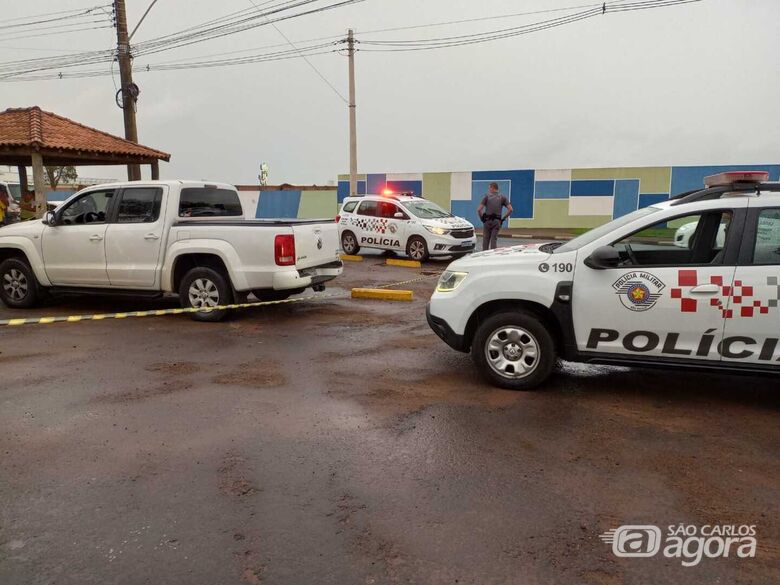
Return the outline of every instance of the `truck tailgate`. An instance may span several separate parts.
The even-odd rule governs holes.
[[[295,238],[296,261],[295,268],[302,269],[322,265],[338,259],[339,245],[337,224],[332,220],[323,220],[323,222],[295,224],[291,225]]]

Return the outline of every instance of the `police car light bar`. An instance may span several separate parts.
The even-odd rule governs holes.
[[[387,188],[382,191],[382,195],[386,196],[390,196],[395,194],[393,190]]]
[[[759,183],[768,181],[769,175],[768,171],[729,171],[705,177],[704,182],[705,187],[711,187],[729,185],[735,183]]]

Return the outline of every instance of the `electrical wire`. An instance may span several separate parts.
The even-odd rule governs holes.
[[[349,100],[343,96],[341,92],[335,87],[307,57],[298,48],[276,24],[271,23],[274,29],[284,38],[287,43],[297,51],[299,55],[304,61],[325,84],[345,103],[349,105]],[[248,0],[255,8],[259,8],[257,4],[252,0]]]
[[[465,35],[415,39],[373,40],[360,40],[360,51],[376,52],[415,51],[455,47],[487,42],[537,32],[570,24],[604,14],[645,10],[701,2],[702,0],[617,0],[598,4],[581,5],[567,9],[589,8],[582,11],[515,27],[510,27]],[[149,64],[136,70],[143,72],[181,70],[230,66],[310,57],[340,51],[337,46],[345,42],[343,35],[311,39],[307,45],[302,47],[287,39],[291,49],[223,59],[205,59],[201,58],[241,53],[249,50],[233,51],[204,56],[186,58],[182,60]],[[0,65],[0,81],[34,81],[48,79],[64,79],[101,76],[109,73],[105,69],[75,71],[71,73],[44,73],[56,67],[50,66],[58,58],[45,58]],[[114,59],[114,51],[96,51],[86,54],[79,63],[79,54],[62,57],[61,68],[105,62],[106,58]],[[482,17],[475,19],[399,27],[391,30],[408,30],[453,24],[476,20],[485,20],[503,17]],[[267,20],[256,25],[271,24],[280,20],[302,16],[305,12]],[[352,0],[318,8],[318,11],[356,2]],[[368,32],[362,34],[390,32],[391,28]],[[548,9],[534,13],[559,12],[563,9]],[[41,60],[47,64],[38,69],[32,67]],[[285,44],[269,45],[263,48],[278,48]],[[247,10],[238,11],[242,18],[246,16]],[[284,2],[271,8],[277,8],[291,3]],[[227,16],[217,20],[223,23]],[[328,44],[317,41],[331,40]]]

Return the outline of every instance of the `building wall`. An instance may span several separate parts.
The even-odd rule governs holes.
[[[751,165],[638,167],[571,169],[527,169],[500,171],[442,172],[424,173],[377,173],[358,176],[358,194],[380,193],[387,188],[397,191],[410,191],[434,201],[455,214],[478,224],[476,209],[490,182],[498,182],[501,191],[511,199],[514,211],[508,227],[517,228],[592,228],[643,207],[668,199],[670,195],[702,187],[705,176],[729,170],[767,170],[772,181],[780,181],[780,164]],[[338,188],[323,190],[289,189],[274,191],[240,191],[246,209],[255,209],[255,218],[326,218],[335,217],[340,204],[349,192],[348,175],[339,175]]]
[[[510,198],[514,210],[509,226],[519,228],[591,228],[646,206],[668,199],[670,195],[702,187],[704,177],[728,170],[768,170],[772,181],[780,181],[780,164],[756,165],[690,166],[609,168],[487,171],[399,174],[392,173],[360,175],[358,186],[359,193],[379,193],[386,188],[423,195],[455,214],[477,223],[476,209],[490,182],[497,182],[502,192]],[[339,204],[349,192],[348,175],[339,175],[337,197]]]

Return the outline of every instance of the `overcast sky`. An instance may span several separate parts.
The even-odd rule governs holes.
[[[408,53],[357,53],[359,172],[396,172],[780,162],[780,70],[780,0],[706,0],[683,6],[605,16],[530,35],[464,47]],[[219,180],[234,183],[256,183],[261,161],[270,163],[270,183],[325,183],[348,170],[348,107],[301,59],[223,68],[135,74],[141,93],[138,108],[139,142],[172,153],[171,163],[161,165],[162,177]],[[352,6],[279,24],[293,42],[344,33],[348,27],[363,31],[588,4],[588,0],[368,0]],[[123,136],[122,114],[114,103],[115,81],[108,77],[22,83],[0,83],[0,109],[34,105]],[[142,41],[252,6],[248,0],[159,0],[133,40]],[[55,55],[64,51],[106,49],[116,44],[113,28],[64,35],[0,41],[0,61]],[[269,25],[240,34],[136,60],[136,70],[147,64],[285,42]],[[363,36],[371,39],[426,38],[470,33],[522,24],[551,17],[539,15]],[[343,95],[347,95],[347,58],[334,54],[312,57],[312,61]],[[0,0],[5,18],[45,13],[55,9],[51,0]],[[82,168],[82,176],[124,177],[122,167]],[[127,0],[131,30],[151,0]],[[57,11],[109,2],[101,0],[58,0]]]

